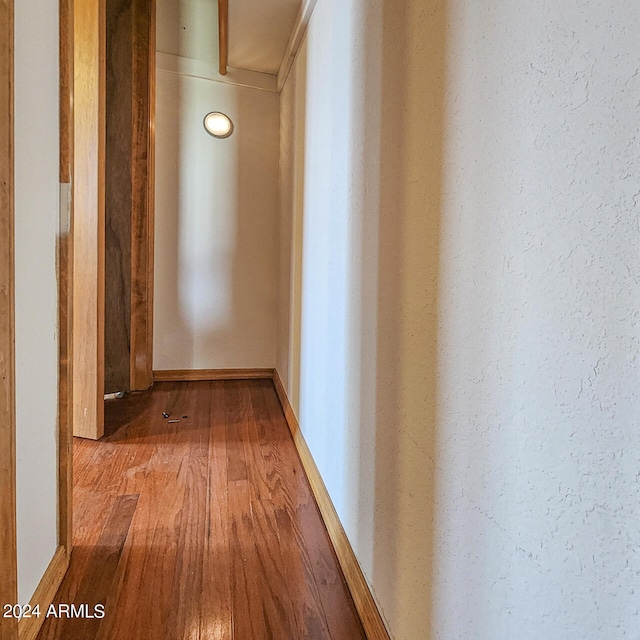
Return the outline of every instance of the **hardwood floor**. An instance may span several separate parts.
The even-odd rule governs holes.
[[[105,418],[107,435],[102,441],[76,440],[74,444],[74,549],[69,570],[54,602],[87,606],[90,613],[98,603],[104,605],[104,618],[47,617],[38,638],[42,640],[302,640],[367,640],[303,472],[271,380],[159,383],[151,390],[108,403]]]

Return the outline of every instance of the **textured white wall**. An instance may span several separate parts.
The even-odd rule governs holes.
[[[58,104],[58,2],[49,0],[23,0],[15,3],[15,142],[16,376],[18,597],[21,603],[28,603],[57,547],[57,393],[58,389],[56,243],[59,226],[59,174],[58,163],[59,143]]]
[[[275,93],[157,69],[155,283],[154,322],[154,369],[202,369],[275,366],[277,299],[279,96]],[[225,140],[213,139],[203,128],[203,117],[211,111],[222,111],[230,116],[236,126],[233,135]],[[180,57],[190,52],[184,43],[174,49],[167,36],[159,38],[158,49]],[[160,9],[172,6],[166,2],[159,6],[158,23],[170,23]],[[192,16],[194,24],[208,16],[203,7],[202,13]],[[206,61],[206,51],[194,45],[196,54]],[[180,29],[182,22],[175,22],[174,29]]]
[[[292,396],[306,438],[394,638],[606,640],[636,636],[639,625],[637,592],[640,494],[637,478],[640,454],[638,370],[640,300],[638,286],[640,267],[638,217],[640,9],[633,3],[522,1],[403,3],[319,0],[302,49],[283,93],[281,169],[283,239],[289,226],[292,247],[281,251],[281,322],[277,361]]]
[[[443,478],[438,495],[438,558],[437,625],[442,638],[473,634],[478,638],[614,639],[638,636],[639,515],[640,411],[639,375],[640,329],[638,195],[640,191],[640,40],[640,8],[636,2],[541,2],[530,5],[512,0],[479,7],[463,2],[450,3],[446,150],[441,253],[440,414],[438,475]],[[445,613],[448,609],[461,612],[455,618]]]

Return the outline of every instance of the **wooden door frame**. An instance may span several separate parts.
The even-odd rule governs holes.
[[[98,440],[104,433],[103,401],[105,373],[105,346],[104,339],[106,304],[105,296],[106,218],[106,89],[107,27],[106,0],[75,0],[73,13],[74,101],[74,153],[83,160],[74,173],[74,201],[80,215],[75,220],[73,245],[74,319],[74,360],[76,364],[73,409],[74,435]],[[155,123],[155,62],[156,0],[139,0],[131,5],[134,28],[132,46],[133,63],[144,75],[134,77],[132,109],[141,104],[132,123],[132,162],[131,277],[129,331],[129,390],[145,390],[153,384],[153,262]],[[90,368],[80,372],[79,366]]]
[[[140,118],[134,106],[132,138],[131,173],[132,183],[130,320],[129,389],[134,391],[147,390],[153,383],[153,297],[155,165],[156,27],[156,0],[134,0],[132,4],[133,18],[133,62],[132,87],[133,105],[146,106],[146,118]],[[146,78],[139,73],[141,69],[146,70]]]
[[[140,132],[133,144],[139,144],[139,151],[146,153],[146,170],[144,190],[144,206],[137,213],[134,206],[132,227],[131,342],[130,367],[131,390],[145,390],[153,385],[153,314],[154,292],[154,229],[155,207],[155,125],[156,93],[156,0],[146,0],[146,9],[148,13],[148,25],[147,60],[138,62],[147,69],[146,87],[138,87],[141,93],[146,92],[148,116],[144,131]],[[140,35],[134,32],[134,48],[137,48],[135,40]]]
[[[13,41],[14,35],[13,0],[0,0],[0,520],[2,524],[0,531],[0,604],[17,603],[16,442],[15,393],[15,330],[14,191],[14,70]],[[59,522],[58,527],[58,544],[65,549],[67,556],[71,554],[71,406],[70,402],[71,380],[70,374],[71,332],[70,304],[72,295],[70,274],[71,224],[70,219],[68,225],[62,225],[58,248],[59,386],[58,423],[58,456],[59,474],[58,497]],[[73,0],[60,0],[60,182],[69,185],[72,173],[72,59],[69,55],[69,31]],[[15,618],[0,618],[0,640],[14,640],[18,638],[18,624]],[[61,221],[68,219],[61,210]]]
[[[17,603],[16,441],[15,396],[15,297],[14,224],[14,112],[13,0],[0,0],[0,519],[2,526],[0,530],[0,604]],[[71,514],[72,467],[71,462],[71,339],[72,262],[69,258],[72,247],[72,217],[61,210],[61,231],[58,243],[59,400],[58,407],[58,543],[70,557],[72,545]],[[72,63],[70,34],[73,0],[60,0],[60,183],[70,185],[72,170]],[[17,640],[18,624],[15,618],[0,618],[0,640]],[[66,199],[60,198],[63,207]]]
[[[14,234],[14,60],[13,56],[14,0],[0,0],[0,521],[4,524],[0,530],[0,604],[17,602],[16,460],[15,383],[15,301]],[[61,206],[68,206],[68,211],[61,211],[61,230],[58,246],[58,320],[59,324],[58,485],[58,542],[70,557],[72,548],[72,452],[73,418],[73,217],[74,133],[73,98],[74,80],[74,0],[59,0],[60,68],[60,173],[61,192],[68,196],[61,199]],[[152,347],[154,166],[155,136],[155,0],[150,0],[151,22],[149,77],[150,109],[149,155],[150,161],[148,215],[149,223],[147,240],[149,249],[147,292],[150,318],[146,328],[149,355]],[[0,640],[15,640],[18,628],[16,620],[0,618]]]
[[[58,476],[58,545],[64,547],[67,557],[72,554],[72,493],[73,485],[72,462],[73,414],[73,237],[74,219],[73,212],[74,124],[73,108],[74,62],[73,46],[74,38],[74,0],[59,0],[60,111],[60,162],[61,206],[68,210],[61,212],[61,225],[58,248],[59,399]]]
[[[0,529],[0,604],[17,603],[16,477],[15,367],[15,312],[14,221],[14,113],[13,0],[0,0],[0,521],[2,525]],[[0,617],[0,640],[16,640],[18,636],[17,619]]]
[[[72,307],[73,341],[72,372],[73,376],[73,432],[76,436],[98,439],[104,434],[104,317],[105,249],[105,106],[106,0],[74,0],[72,16],[73,86],[73,157],[81,160],[73,165],[72,177],[74,218],[73,223]]]

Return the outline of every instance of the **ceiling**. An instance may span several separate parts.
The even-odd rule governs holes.
[[[229,0],[229,43],[228,62],[230,67],[246,69],[271,74],[277,74],[302,0]]]

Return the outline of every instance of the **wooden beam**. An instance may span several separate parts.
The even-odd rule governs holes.
[[[0,524],[0,604],[17,604],[16,486],[15,417],[15,325],[14,302],[15,291],[14,262],[14,149],[13,145],[14,129],[13,113],[14,109],[13,24],[13,0],[0,0]],[[18,636],[17,619],[0,617],[0,640],[16,640]]]
[[[218,0],[218,16],[219,38],[219,72],[222,76],[227,74],[228,58],[228,0]]]

